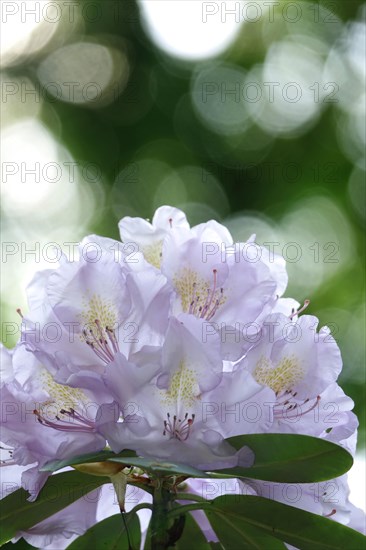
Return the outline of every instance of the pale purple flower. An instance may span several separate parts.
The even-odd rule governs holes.
[[[184,213],[177,208],[166,206],[162,206],[156,210],[151,223],[147,220],[140,218],[125,217],[119,223],[120,234],[122,242],[135,244],[136,248],[133,253],[137,251],[141,252],[146,260],[156,268],[160,268],[162,248],[165,237],[173,230],[178,230],[184,232],[188,232],[190,227]]]
[[[30,467],[22,473],[22,483],[31,483],[38,489],[32,496],[33,501],[49,474],[38,471],[44,464],[53,459],[71,458],[75,455],[101,450],[105,447],[105,439],[99,432],[99,427],[103,422],[103,417],[100,413],[101,403],[92,392],[61,385],[55,382],[50,374],[31,353],[27,352],[23,346],[19,346],[7,354],[12,358],[13,380],[1,388],[2,409],[1,420],[1,439],[10,456],[3,463],[3,468],[15,464]],[[112,400],[111,395],[107,402]]]
[[[288,282],[284,259],[256,243],[254,234],[245,243],[235,243],[227,228],[213,220],[191,228],[183,211],[165,205],[156,211],[151,223],[140,218],[123,218],[119,225],[122,242],[93,235],[80,242],[75,259],[62,256],[57,267],[36,274],[28,289],[29,312],[23,314],[21,342],[12,351],[2,348],[2,459],[5,472],[14,480],[5,493],[18,484],[27,489],[33,501],[50,474],[39,471],[48,460],[65,459],[106,448],[107,443],[114,452],[132,448],[141,457],[167,464],[178,463],[208,471],[252,464],[255,458],[249,448],[237,450],[226,441],[228,437],[256,433],[301,433],[333,441],[355,454],[358,420],[352,412],[353,403],[336,383],[342,366],[341,354],[328,328],[318,329],[318,318],[302,314],[308,305],[283,296]],[[349,502],[346,476],[320,484],[287,484],[233,479],[189,479],[181,489],[211,499],[224,494],[252,494],[274,499],[361,528],[362,516]],[[28,530],[17,534],[37,547],[61,550],[96,522],[118,511],[111,483],[90,496],[91,502],[80,500]],[[203,512],[194,513],[208,540],[218,540]],[[146,533],[150,512],[139,511],[142,531]],[[336,487],[338,501],[334,504],[327,489]],[[138,489],[139,500],[151,501],[150,496]]]
[[[279,406],[289,398],[302,402],[304,410],[314,405],[322,391],[336,380],[342,368],[342,362],[339,349],[328,328],[324,327],[317,333],[318,321],[316,317],[305,315],[300,316],[296,322],[282,314],[272,314],[265,319],[258,342],[249,351],[242,361],[259,383],[271,387],[276,394]]]
[[[126,447],[135,449],[140,455],[185,463],[202,468],[227,467],[235,465],[238,459],[236,451],[231,446],[224,442],[224,438],[232,434],[233,426],[242,433],[253,431],[253,425],[241,419],[240,429],[234,419],[223,419],[221,404],[229,408],[239,400],[241,404],[258,393],[262,388],[247,371],[243,370],[231,373],[223,373],[219,335],[212,342],[204,342],[195,337],[199,331],[196,325],[202,322],[189,314],[178,318],[171,318],[161,356],[161,368],[159,376],[141,388],[134,394],[135,415],[124,422],[112,422],[103,426],[103,432],[113,450],[117,452]],[[107,387],[113,392],[122,412],[128,406],[131,395],[129,386],[124,384],[123,371],[116,362],[109,367],[104,377]],[[136,377],[144,368],[135,366]],[[130,364],[129,369],[133,372],[134,367]]]
[[[123,218],[120,223],[121,239],[132,238],[132,227],[137,242],[146,259],[161,270],[175,289],[176,297],[172,304],[172,313],[177,316],[183,312],[194,316],[205,321],[207,336],[217,331],[221,335],[223,359],[238,360],[252,340],[246,340],[247,332],[258,331],[261,316],[270,312],[278,296],[282,294],[287,284],[287,277],[284,260],[275,255],[271,256],[267,250],[255,244],[252,237],[245,243],[234,243],[229,231],[222,225],[212,220],[206,223],[190,228],[183,213],[179,210],[165,206],[158,209],[151,224],[139,218]]]
[[[100,245],[101,255],[98,261],[92,261],[84,254],[76,261],[69,261],[64,257],[58,269],[48,270],[46,275],[36,278],[31,285],[31,293],[30,305],[36,305],[23,319],[22,340],[39,358],[46,367],[60,383],[71,383],[69,378],[76,374],[86,378],[85,370],[95,382],[104,371],[107,365],[112,362],[122,353],[128,358],[130,354],[137,353],[141,348],[161,345],[168,321],[171,291],[165,277],[147,264],[139,269],[131,269],[130,264],[126,264],[111,250],[102,249]],[[33,298],[37,288],[44,299],[40,305]],[[80,249],[92,242],[89,237],[81,243]]]

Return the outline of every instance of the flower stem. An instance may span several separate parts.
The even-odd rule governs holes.
[[[153,510],[151,520],[151,546],[152,550],[166,550],[170,545],[170,536],[169,529],[171,525],[171,521],[168,517],[168,512],[170,511],[172,503],[172,494],[160,484],[155,488],[153,498]]]

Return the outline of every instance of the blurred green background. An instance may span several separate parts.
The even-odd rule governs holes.
[[[126,214],[151,218],[155,209],[164,203],[183,208],[192,224],[214,218],[226,224],[237,239],[245,239],[255,232],[259,243],[274,243],[275,251],[283,253],[289,263],[290,285],[285,295],[312,301],[307,311],[331,327],[345,360],[340,384],[355,401],[361,424],[360,446],[364,445],[365,423],[364,364],[365,346],[364,249],[365,204],[365,5],[361,1],[297,2],[204,2],[193,0],[100,1],[42,2],[2,2],[3,37],[1,82],[2,100],[2,220],[3,242],[2,297],[3,341],[12,346],[17,337],[14,323],[19,323],[15,307],[26,309],[24,286],[36,269],[50,266],[53,250],[46,244],[52,242],[64,248],[91,232],[118,238],[117,221]]]

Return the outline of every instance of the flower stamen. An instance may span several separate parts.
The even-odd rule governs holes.
[[[14,461],[13,456],[14,449],[9,447],[5,447],[1,445],[0,448],[0,450],[5,451],[9,454],[9,457],[4,459],[1,459],[0,462],[0,466],[8,466],[18,464]]]
[[[299,309],[295,311],[293,308],[291,315],[290,314],[289,318],[292,319],[296,316],[297,316],[301,313],[309,306],[310,302],[311,301],[307,299],[306,301],[305,299],[303,306]]]
[[[310,406],[305,410],[301,409],[307,404],[311,402],[310,398],[306,398],[305,400],[300,403],[298,402],[290,402],[291,397],[296,397],[297,392],[291,392],[290,390],[286,390],[280,399],[284,398],[284,400],[278,400],[275,405],[273,410],[274,418],[277,419],[288,419],[299,418],[307,414],[313,410],[318,406],[321,397],[318,395]]]
[[[88,433],[95,432],[95,422],[92,421],[80,414],[72,408],[68,410],[64,409],[60,409],[59,413],[68,419],[64,419],[57,415],[55,416],[56,422],[48,419],[37,409],[33,410],[33,414],[37,417],[38,422],[42,425],[61,431],[74,432],[83,432]],[[70,426],[70,419],[72,424]]]
[[[191,284],[192,292],[189,303],[188,313],[192,314],[201,319],[204,319],[208,321],[212,319],[219,307],[225,301],[223,288],[217,288],[217,269],[213,269],[213,283],[211,288],[207,283],[199,285],[200,289],[204,294],[203,296],[197,292],[197,282],[196,280]]]
[[[167,420],[164,420],[164,427],[163,436],[168,435],[170,439],[177,439],[180,441],[186,441],[189,437],[192,426],[194,422],[195,416],[193,413],[190,418],[187,412],[182,420],[178,419],[177,415],[174,415],[172,421],[170,415],[171,414],[167,413]]]
[[[114,360],[115,354],[120,351],[115,331],[108,326],[103,327],[99,319],[94,320],[95,328],[83,329],[84,338],[86,343],[99,358],[106,364],[108,364]]]

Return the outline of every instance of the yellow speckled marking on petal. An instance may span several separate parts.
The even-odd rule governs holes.
[[[163,241],[159,240],[152,244],[144,247],[142,249],[143,254],[145,259],[156,268],[160,269],[161,265],[161,258]]]
[[[282,391],[289,390],[293,388],[295,384],[303,378],[304,372],[296,356],[284,357],[274,368],[268,358],[262,357],[257,363],[253,374],[258,383],[269,386],[274,391],[278,393]]]
[[[179,368],[171,378],[169,389],[161,392],[162,403],[167,406],[177,406],[177,404],[181,403],[188,407],[193,406],[199,394],[199,387],[197,381],[197,375],[194,368],[189,368],[182,362]]]
[[[54,404],[58,410],[62,409],[79,408],[88,404],[87,396],[80,389],[56,383],[49,372],[44,369],[40,375],[42,384],[45,390],[50,395],[50,399],[42,404],[42,408],[50,404]]]
[[[83,309],[79,317],[82,327],[88,330],[92,329],[95,333],[95,321],[99,319],[100,325],[104,330],[107,326],[111,329],[115,329],[118,323],[118,315],[115,306],[111,300],[106,299],[102,299],[100,295],[96,294],[87,295],[87,294],[82,297],[82,305]],[[85,341],[85,337],[81,332],[80,337],[82,341]],[[102,335],[106,340],[107,338],[106,334]]]
[[[204,279],[198,276],[198,274],[191,269],[187,268],[183,268],[173,279],[175,287],[180,297],[183,311],[187,313],[189,310],[193,299],[197,299],[197,304],[194,309],[197,316],[199,316],[198,312],[200,307],[203,308],[205,305],[209,291],[212,291],[212,280],[210,281]],[[217,300],[219,300],[219,306],[226,302],[226,297],[224,293],[221,293],[221,288],[216,288],[211,305],[211,309]]]
[[[117,320],[117,314],[116,309],[112,301],[107,299],[103,299],[97,294],[93,294],[90,296],[84,296],[82,301],[83,303],[83,310],[80,316],[81,316],[85,324],[94,324],[96,319],[98,319],[103,327],[107,326],[111,328],[115,327]]]

